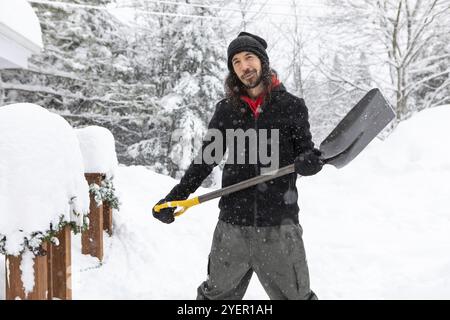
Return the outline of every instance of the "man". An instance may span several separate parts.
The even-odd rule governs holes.
[[[209,129],[219,130],[225,138],[227,130],[254,130],[258,141],[262,140],[261,129],[278,130],[278,156],[279,168],[294,163],[296,172],[222,197],[219,203],[220,215],[214,234],[208,265],[208,278],[199,286],[197,299],[242,299],[254,271],[271,299],[318,299],[310,288],[308,268],[302,238],[302,229],[298,220],[297,190],[296,185],[297,173],[303,176],[313,175],[320,171],[323,165],[319,150],[315,149],[310,134],[307,109],[303,100],[287,92],[269,65],[269,59],[266,51],[267,45],[265,40],[253,34],[242,32],[228,46],[228,64],[229,74],[225,82],[227,97],[218,103],[214,114],[209,124]],[[217,163],[209,164],[204,161],[200,163],[193,161],[181,180],[159,204],[173,200],[184,200],[199,187]],[[256,163],[228,160],[223,168],[222,188],[262,174],[265,167],[258,158]],[[175,208],[166,208],[157,213],[153,211],[154,217],[166,223],[173,223]],[[254,143],[244,140],[245,159],[250,158],[250,151],[260,151],[260,143]],[[223,141],[223,150],[233,148],[232,155],[237,156],[237,144]],[[200,152],[204,151],[210,142],[205,141]]]

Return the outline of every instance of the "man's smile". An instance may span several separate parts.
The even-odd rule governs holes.
[[[251,72],[243,76],[243,79],[248,80],[252,78],[256,75],[256,72]]]

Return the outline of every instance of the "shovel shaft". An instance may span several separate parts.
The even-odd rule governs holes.
[[[191,207],[204,202],[238,191],[242,190],[260,183],[268,181],[285,175],[291,173],[295,172],[294,164],[291,164],[282,168],[268,172],[266,174],[258,176],[224,188],[196,197],[186,200],[175,201],[171,201],[161,204],[155,206],[154,209],[157,212],[165,208],[176,207],[183,208],[173,213],[177,217],[183,214],[187,210]]]
[[[268,172],[267,173],[229,186],[218,190],[216,190],[198,197],[200,203],[214,199],[228,194],[233,193],[264,182],[295,172],[294,164],[289,165],[279,169]]]

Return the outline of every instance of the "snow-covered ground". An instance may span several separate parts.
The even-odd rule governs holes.
[[[450,135],[450,105],[421,112],[402,124],[385,142],[376,140],[345,168],[339,170],[327,165],[318,176],[298,179],[301,211],[300,218],[304,231],[304,239],[310,270],[312,288],[321,299],[450,299],[450,151],[447,140]],[[105,240],[105,257],[101,266],[95,258],[80,255],[80,236],[73,237],[73,299],[195,299],[197,286],[206,278],[207,259],[218,214],[217,200],[194,207],[170,225],[163,224],[152,217],[151,207],[172,188],[176,181],[141,167],[119,167],[116,173],[115,183],[122,200],[121,211],[115,215],[113,236]],[[268,299],[255,274],[244,299]],[[4,257],[0,256],[0,299],[4,299]],[[210,191],[199,189],[197,195]]]

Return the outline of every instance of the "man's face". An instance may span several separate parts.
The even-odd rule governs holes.
[[[260,84],[262,77],[262,68],[260,59],[254,54],[251,52],[246,51],[235,54],[232,59],[232,63],[234,71],[238,77],[248,90],[256,87]]]

